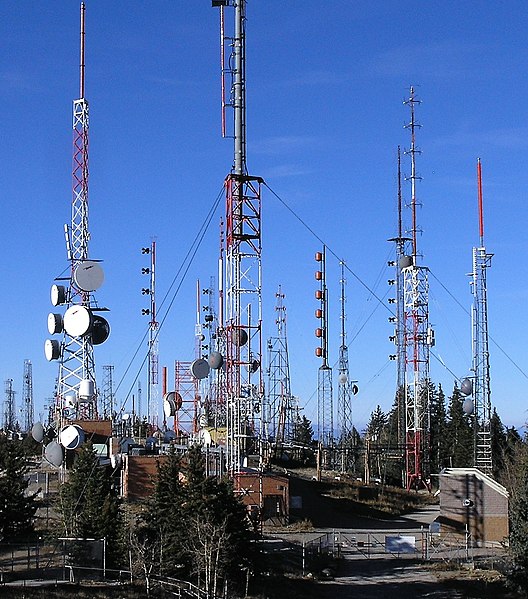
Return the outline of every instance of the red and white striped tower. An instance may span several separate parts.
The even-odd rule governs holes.
[[[411,118],[407,128],[411,131],[411,147],[405,152],[411,158],[411,174],[407,179],[411,186],[411,195],[410,206],[412,214],[412,223],[410,232],[412,253],[400,261],[403,279],[404,325],[405,361],[405,425],[406,429],[405,450],[405,463],[406,485],[408,489],[424,487],[429,488],[429,453],[430,401],[429,358],[430,348],[434,343],[434,335],[429,323],[428,291],[428,268],[417,263],[420,256],[417,246],[417,237],[420,232],[417,221],[417,210],[416,183],[421,179],[416,172],[416,156],[421,152],[416,148],[415,133],[419,126],[415,120],[415,106],[420,103],[415,97],[413,87],[410,87],[410,98],[404,102],[410,108]]]
[[[231,173],[225,178],[226,200],[226,214],[222,269],[224,270],[225,282],[223,289],[224,309],[222,334],[225,340],[225,383],[227,422],[227,469],[231,474],[239,472],[248,456],[257,452],[262,457],[260,445],[262,415],[263,385],[262,366],[261,233],[261,192],[262,178],[248,175],[246,155],[245,9],[247,0],[215,0],[212,5],[220,7],[221,15],[222,93],[224,97],[225,79],[230,79],[230,100],[222,99],[222,115],[226,107],[232,107],[234,114],[234,162]],[[231,6],[236,10],[233,36],[226,36],[224,29],[224,8]],[[225,118],[223,117],[223,133],[225,136]],[[224,60],[227,48],[228,59]]]
[[[89,260],[88,244],[90,239],[88,216],[88,179],[89,175],[88,158],[89,107],[85,95],[85,6],[82,2],[80,26],[80,98],[73,101],[73,188],[71,210],[71,225],[64,225],[67,254],[71,269],[70,276],[64,280],[66,284],[52,286],[52,305],[67,307],[65,314],[50,314],[48,320],[50,334],[63,333],[63,341],[47,340],[45,348],[48,359],[60,359],[58,382],[56,393],[56,419],[60,425],[73,419],[92,419],[97,417],[97,392],[93,346],[105,341],[109,333],[108,322],[97,313],[99,309],[92,294],[104,281],[103,272],[97,261]]]

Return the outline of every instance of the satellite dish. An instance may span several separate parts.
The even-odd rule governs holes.
[[[52,306],[56,306],[64,304],[66,301],[66,288],[61,285],[57,285],[53,284],[51,288],[50,294]]]
[[[248,339],[248,335],[247,333],[244,329],[240,328],[233,331],[232,340],[234,344],[240,347],[244,346],[247,343]]]
[[[348,377],[346,373],[340,373],[338,377],[338,382],[343,385],[347,383],[348,381]]]
[[[42,424],[43,423],[38,422],[33,425],[31,432],[31,434],[34,440],[39,443],[43,441],[44,435],[44,428]]]
[[[169,392],[164,395],[163,405],[164,413],[167,418],[170,417],[175,416],[176,412],[181,408],[182,404],[182,399],[180,394],[176,392]]]
[[[91,334],[93,344],[98,345],[104,343],[108,339],[110,332],[110,326],[107,320],[98,314],[93,314],[93,322]]]
[[[224,361],[223,357],[221,353],[216,351],[210,353],[208,360],[209,367],[216,370],[221,368],[224,362]]]
[[[104,272],[99,263],[94,261],[84,261],[75,268],[73,275],[73,280],[77,288],[82,291],[89,292],[95,291],[100,288],[104,281]]]
[[[83,429],[77,425],[66,425],[61,431],[59,436],[60,444],[66,449],[72,450],[76,449],[84,442],[85,436]]]
[[[59,342],[56,340],[49,340],[49,339],[45,341],[44,351],[46,358],[49,361],[55,360],[59,359],[61,352],[61,348]]]
[[[93,315],[89,309],[80,305],[73,305],[66,310],[63,320],[65,330],[71,337],[81,337],[90,332],[93,324]]]
[[[61,314],[50,313],[48,316],[48,330],[50,334],[57,334],[63,332],[63,319]]]
[[[354,384],[352,387],[352,391],[353,395],[356,395],[359,391],[359,390],[358,386]]]
[[[44,453],[45,458],[51,465],[56,467],[60,467],[63,461],[64,455],[63,448],[59,443],[55,441],[51,441],[45,448]]]
[[[463,403],[463,410],[466,415],[470,415],[473,414],[474,410],[474,403],[472,399],[470,398],[466,398]]]
[[[473,384],[472,380],[468,378],[464,378],[461,382],[460,391],[462,395],[467,396],[472,394],[473,390]]]
[[[190,369],[192,375],[197,379],[203,379],[208,376],[210,371],[210,367],[206,359],[200,358],[192,362]]]

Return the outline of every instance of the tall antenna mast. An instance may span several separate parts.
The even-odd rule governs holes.
[[[396,353],[389,356],[391,360],[396,360],[397,370],[396,400],[398,429],[397,433],[398,445],[401,449],[405,447],[405,416],[404,394],[406,366],[405,317],[403,267],[411,265],[409,246],[411,238],[404,236],[402,201],[401,149],[398,145],[397,154],[397,197],[398,233],[396,237],[388,240],[395,243],[395,261],[389,261],[388,265],[394,267],[395,271],[394,279],[389,279],[389,285],[395,285],[396,297],[389,299],[389,303],[396,306],[396,316],[389,317],[389,323],[395,323],[394,335],[389,336],[389,340],[394,342],[396,347]]]
[[[405,153],[411,157],[411,175],[407,179],[411,184],[411,198],[412,224],[411,228],[412,254],[402,263],[404,312],[405,361],[406,365],[405,378],[405,425],[406,429],[405,450],[405,465],[406,485],[408,489],[424,487],[429,488],[430,464],[429,432],[430,426],[430,401],[429,356],[430,346],[434,345],[434,334],[429,324],[428,291],[428,268],[417,264],[418,253],[417,244],[418,227],[417,216],[416,182],[421,179],[416,175],[416,157],[420,152],[415,145],[415,131],[419,127],[415,120],[415,105],[419,103],[414,94],[414,88],[410,87],[410,98],[403,103],[410,107],[411,119],[407,127],[411,132],[411,146]]]
[[[346,290],[345,263],[341,261],[341,277],[340,281],[341,289],[341,296],[340,298],[341,310],[340,318],[341,322],[341,329],[340,333],[341,341],[339,352],[338,397],[338,420],[339,442],[341,457],[341,471],[345,472],[354,468],[352,446],[353,440],[352,405],[352,395],[357,393],[358,389],[355,381],[350,380],[347,340],[346,335]]]
[[[142,254],[150,255],[150,267],[142,268],[142,274],[148,275],[150,280],[148,288],[142,288],[142,294],[150,297],[150,309],[142,309],[142,314],[150,316],[149,329],[147,375],[148,379],[147,388],[147,406],[148,414],[147,418],[148,422],[154,430],[158,427],[159,411],[159,344],[158,340],[159,324],[157,320],[156,301],[156,241],[152,239],[151,246],[142,248]]]
[[[63,334],[62,344],[55,340],[46,340],[45,351],[48,360],[60,360],[56,399],[55,417],[60,427],[74,419],[92,419],[97,417],[97,389],[93,346],[103,343],[108,338],[110,330],[108,322],[98,312],[106,309],[98,307],[93,294],[104,282],[104,274],[99,262],[89,259],[88,245],[90,238],[88,215],[88,179],[89,175],[88,158],[89,108],[85,95],[85,5],[80,3],[80,98],[73,101],[73,151],[71,224],[64,226],[67,256],[70,263],[70,276],[65,279],[55,279],[66,283],[52,285],[51,298],[53,306],[67,306],[64,315],[51,313],[48,318],[48,329],[51,334]]]
[[[474,298],[472,311],[473,331],[473,366],[475,381],[474,391],[475,413],[474,425],[475,429],[475,441],[474,460],[475,466],[488,475],[492,475],[493,469],[491,438],[491,400],[487,300],[487,287],[486,282],[487,268],[491,266],[492,254],[487,253],[484,242],[484,228],[481,160],[477,159],[477,166],[479,233],[479,247],[473,247],[473,259],[472,290]]]
[[[23,406],[24,416],[23,431],[29,433],[31,430],[34,423],[33,385],[32,366],[30,359],[24,360],[23,379]]]
[[[332,370],[328,362],[328,292],[326,284],[326,249],[324,245],[322,252],[316,252],[315,259],[319,267],[314,276],[319,283],[319,289],[315,290],[316,299],[320,302],[314,316],[320,320],[320,325],[315,331],[316,337],[320,339],[320,345],[315,349],[316,356],[321,358],[322,363],[318,371],[318,440],[324,451],[324,467],[330,467],[333,460],[334,436]]]
[[[261,466],[263,461],[261,438],[263,389],[262,360],[262,336],[261,197],[262,178],[248,175],[246,160],[246,107],[245,14],[246,0],[213,0],[213,6],[220,6],[222,16],[224,7],[231,6],[235,8],[234,33],[232,37],[222,36],[222,57],[227,40],[230,54],[226,62],[230,67],[222,72],[222,78],[230,78],[230,100],[228,106],[232,107],[234,112],[233,136],[234,140],[234,159],[232,171],[225,179],[226,197],[226,227],[222,253],[222,269],[225,274],[225,286],[221,287],[225,310],[221,310],[220,331],[225,349],[225,386],[222,381],[219,387],[225,389],[227,414],[227,469],[232,474],[239,472],[246,458],[252,453],[259,453]]]

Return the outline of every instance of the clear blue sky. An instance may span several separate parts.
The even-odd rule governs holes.
[[[435,352],[453,372],[463,378],[471,365],[470,319],[444,289],[469,310],[472,302],[467,274],[472,268],[472,247],[478,243],[476,159],[482,157],[487,250],[495,254],[488,276],[490,334],[526,374],[527,227],[528,137],[526,2],[383,2],[250,0],[247,11],[248,166],[251,174],[260,176],[379,297],[389,297],[387,282],[394,274],[386,266],[392,247],[386,240],[396,233],[396,148],[409,146],[409,133],[402,128],[410,115],[402,103],[413,83],[422,102],[417,111],[420,156],[418,160],[421,237],[419,245],[432,272],[430,314],[437,341]],[[115,381],[119,383],[145,330],[142,266],[147,265],[140,251],[155,235],[158,247],[158,298],[163,297],[232,165],[232,143],[220,137],[219,20],[209,0],[140,2],[136,0],[106,2],[86,1],[86,96],[90,104],[90,257],[104,260],[106,282],[96,295],[100,304],[110,307],[111,339],[95,350],[100,380],[102,364],[115,364]],[[62,227],[70,219],[72,142],[71,104],[78,96],[79,2],[71,0],[39,2],[3,0],[0,4],[0,145],[2,325],[0,360],[2,381],[12,377],[20,401],[24,358],[33,360],[36,413],[52,393],[58,365],[44,359],[50,286],[67,266]],[[316,419],[315,299],[314,254],[321,245],[268,191],[263,197],[264,338],[274,334],[274,295],[279,283],[286,295],[292,386],[310,418]],[[396,374],[387,311],[350,275],[348,287],[348,330],[351,375],[359,381],[360,392],[354,400],[354,423],[361,429],[378,403],[387,411],[393,402]],[[172,377],[173,361],[193,359],[195,278],[207,285],[216,272],[219,209],[160,333],[160,365],[167,365]],[[525,376],[491,343],[492,400],[505,424],[521,426],[526,422]],[[338,360],[339,270],[337,261],[329,259],[328,280],[331,293],[331,361]],[[431,378],[451,393],[454,376],[432,357]],[[128,393],[140,364],[137,359],[117,391],[120,401]]]

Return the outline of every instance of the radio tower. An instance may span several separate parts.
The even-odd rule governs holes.
[[[398,235],[394,238],[389,239],[395,246],[396,260],[389,262],[389,266],[395,266],[395,279],[388,282],[395,285],[397,297],[389,299],[389,303],[396,306],[396,317],[389,317],[389,323],[395,323],[394,335],[388,338],[396,344],[396,354],[389,356],[391,360],[396,360],[397,368],[397,380],[396,393],[398,432],[397,430],[398,448],[405,448],[405,392],[406,354],[405,331],[404,279],[402,268],[410,264],[409,247],[410,238],[403,235],[402,203],[401,170],[401,151],[398,145],[397,161],[398,165],[397,177],[398,181],[398,191],[397,195],[398,205]]]
[[[150,315],[148,349],[148,365],[147,400],[148,422],[154,430],[158,427],[159,411],[159,349],[158,336],[159,324],[156,319],[156,292],[155,287],[156,281],[155,277],[156,269],[156,241],[153,240],[150,247],[146,247],[142,248],[142,254],[151,255],[150,267],[142,268],[142,274],[149,275],[150,281],[150,285],[146,288],[142,288],[142,294],[150,296],[150,308],[142,310],[142,315]]]
[[[246,56],[245,18],[246,0],[213,0],[212,5],[220,7],[222,74],[222,132],[225,138],[225,107],[232,107],[234,112],[234,162],[231,173],[225,178],[226,198],[226,215],[224,247],[222,253],[225,261],[224,316],[222,334],[225,338],[225,369],[227,421],[227,468],[231,474],[239,472],[246,457],[258,450],[262,461],[262,448],[256,445],[260,434],[263,392],[262,362],[261,237],[261,192],[262,178],[248,175],[246,159]],[[224,32],[224,7],[234,6],[235,16],[233,37],[227,37]],[[226,101],[224,90],[226,77],[230,79],[230,99]],[[228,44],[227,68],[225,45],[226,40]]]
[[[291,386],[286,328],[286,308],[283,302],[285,297],[280,285],[275,295],[277,300],[275,308],[276,314],[277,335],[268,340],[268,395],[265,418],[267,427],[266,438],[274,438],[276,451],[280,451],[285,441],[292,441],[294,418],[294,400],[291,393]]]
[[[353,468],[352,458],[353,459],[352,445],[353,441],[352,404],[352,396],[358,392],[358,388],[355,381],[351,381],[349,371],[348,349],[346,335],[346,292],[345,263],[341,261],[341,295],[340,299],[341,307],[341,313],[340,317],[341,323],[341,342],[339,352],[338,397],[338,419],[339,445],[341,456],[341,471],[344,472]]]
[[[23,408],[24,416],[23,431],[27,433],[31,431],[34,421],[33,389],[32,364],[30,359],[24,360],[23,379]]]
[[[475,418],[475,447],[474,460],[475,466],[488,475],[492,475],[491,419],[491,400],[488,334],[486,271],[491,265],[492,254],[487,253],[484,243],[484,229],[481,162],[478,158],[477,165],[478,193],[479,227],[479,247],[473,247],[473,256],[472,291],[474,298],[472,311],[473,331],[473,367],[475,384],[474,388]]]
[[[3,425],[4,431],[14,431],[16,427],[15,406],[15,392],[13,389],[13,379],[7,379],[5,382],[5,391],[4,414]]]
[[[50,314],[48,318],[48,329],[51,334],[63,333],[62,344],[55,340],[46,341],[45,350],[48,360],[60,360],[55,412],[56,420],[61,424],[74,419],[92,419],[97,417],[97,392],[93,346],[105,342],[110,332],[108,322],[96,312],[104,309],[98,307],[92,294],[103,284],[104,274],[98,261],[89,260],[88,244],[91,237],[88,224],[88,149],[89,107],[85,95],[85,5],[81,2],[80,37],[80,98],[73,101],[73,188],[71,210],[71,224],[64,227],[67,255],[70,265],[70,276],[66,279],[67,285],[53,285],[51,293],[52,305],[67,307],[65,314]]]
[[[318,371],[318,442],[324,449],[331,450],[334,444],[333,400],[332,381],[332,370],[328,363],[328,295],[326,283],[326,246],[322,252],[316,252],[315,259],[320,265],[320,270],[316,271],[315,278],[321,285],[316,291],[316,298],[320,303],[320,307],[316,309],[315,316],[320,320],[320,326],[315,330],[316,337],[320,339],[320,346],[316,348],[316,356],[322,358],[322,363]],[[326,466],[330,465],[326,461]]]
[[[113,377],[114,365],[103,365],[102,398],[101,406],[103,418],[108,419],[113,418],[115,410],[115,399],[113,381]]]
[[[405,360],[405,387],[404,391],[406,436],[405,461],[406,485],[408,489],[424,487],[429,488],[429,435],[430,415],[429,392],[429,351],[434,342],[433,333],[429,325],[428,292],[428,267],[418,265],[417,237],[420,230],[417,223],[417,212],[416,183],[420,178],[416,173],[416,157],[420,152],[415,145],[415,133],[418,126],[415,120],[415,106],[420,103],[415,97],[413,87],[410,87],[410,98],[404,102],[410,109],[411,116],[410,123],[406,126],[411,132],[411,148],[405,152],[411,158],[411,175],[407,178],[411,185],[411,209],[412,213],[411,238],[411,256],[406,256],[402,269],[403,283]]]

